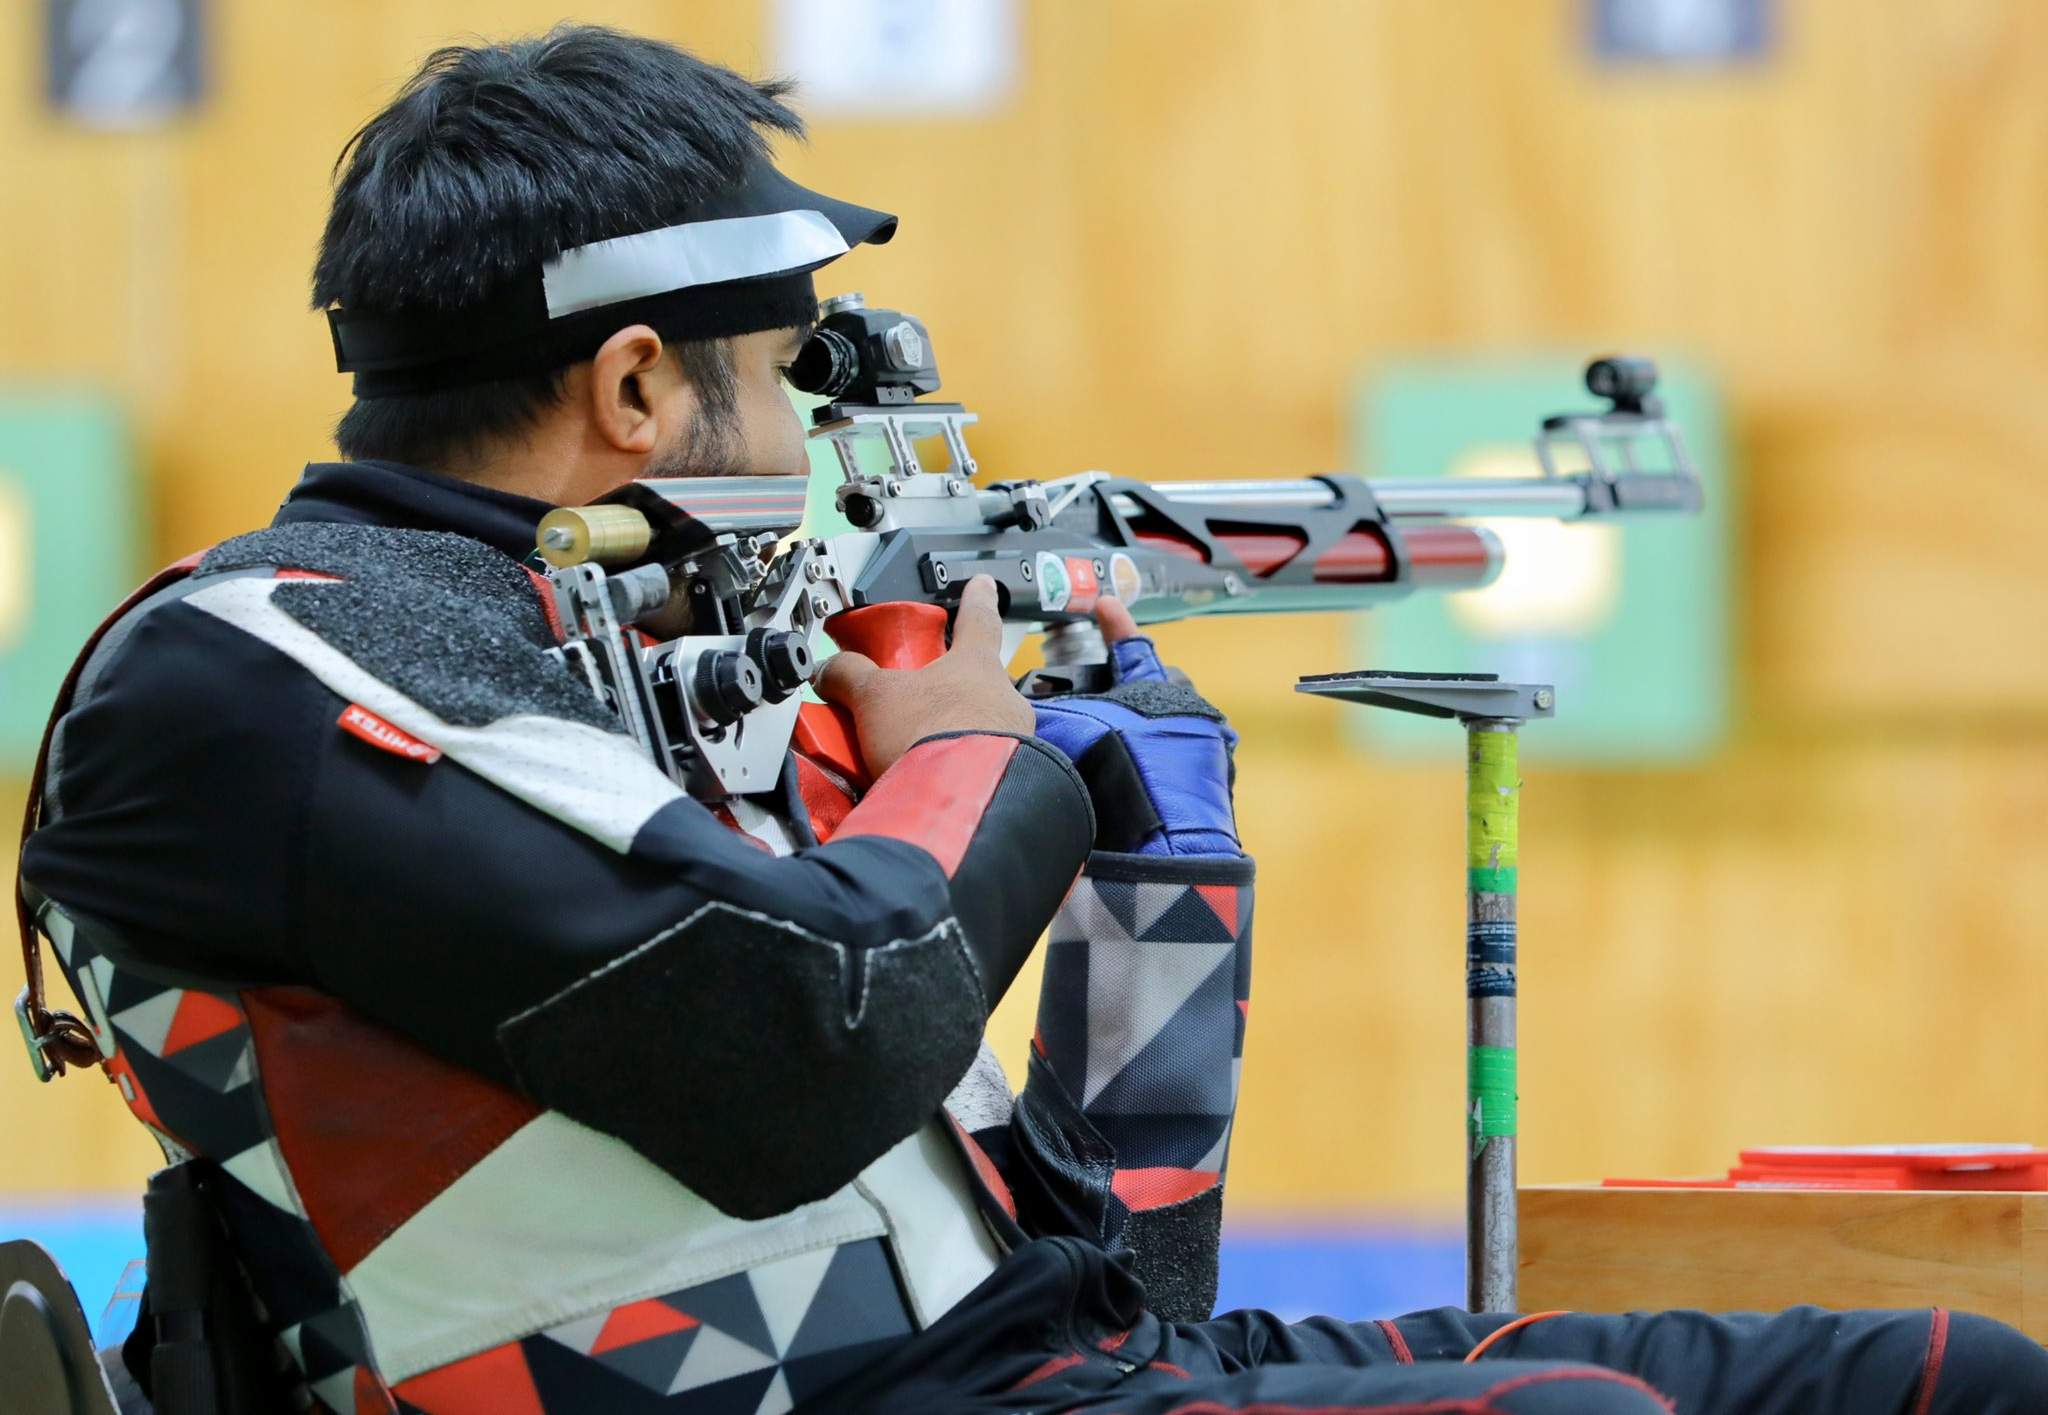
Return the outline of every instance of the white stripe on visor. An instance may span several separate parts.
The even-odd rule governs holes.
[[[687,288],[794,271],[846,253],[850,250],[839,231],[822,212],[806,209],[682,224],[569,249],[542,270],[549,319],[611,304]]]

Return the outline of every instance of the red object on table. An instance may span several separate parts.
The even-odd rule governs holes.
[[[1632,1188],[1796,1189],[1889,1191],[2048,1191],[2048,1150],[2028,1145],[1905,1145],[1897,1146],[1777,1147],[1743,1150],[1724,1178],[1666,1180],[1617,1178],[1604,1180],[1603,1187]]]

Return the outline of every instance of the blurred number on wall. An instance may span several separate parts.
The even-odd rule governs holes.
[[[1016,83],[1019,20],[1014,0],[777,0],[773,8],[773,67],[797,79],[806,113],[824,117],[876,117],[970,116],[997,108],[1008,99]]]
[[[31,767],[53,698],[84,639],[138,582],[137,550],[143,538],[137,509],[139,492],[123,420],[111,402],[88,394],[0,392],[0,771],[17,776]]]
[[[197,106],[203,95],[203,0],[46,0],[46,89],[50,102],[63,113],[89,126],[111,129],[135,129],[159,124]]]
[[[1485,589],[1444,596],[1418,595],[1359,617],[1359,666],[1424,672],[1494,672],[1507,679],[1556,685],[1557,717],[1526,734],[1524,753],[1543,760],[1628,763],[1677,762],[1700,757],[1720,741],[1728,714],[1728,486],[1722,411],[1710,384],[1694,371],[1660,362],[1659,394],[1679,422],[1704,483],[1706,509],[1702,517],[1571,523],[1507,518],[1483,522],[1502,539],[1506,562],[1499,580]],[[1372,476],[1533,476],[1541,473],[1529,440],[1544,415],[1598,406],[1579,381],[1584,359],[1563,354],[1519,359],[1434,357],[1390,364],[1365,382],[1356,405],[1354,463]],[[1391,713],[1349,714],[1350,728],[1375,749],[1456,755],[1463,737],[1438,722]]]
[[[1771,0],[1589,0],[1594,50],[1603,60],[1688,65],[1712,65],[1755,61],[1767,55],[1773,35]]]

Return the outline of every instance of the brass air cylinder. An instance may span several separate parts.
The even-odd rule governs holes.
[[[632,564],[645,554],[652,540],[652,526],[640,511],[624,505],[596,505],[550,511],[538,524],[538,549],[546,563],[557,568],[592,562],[609,568]]]

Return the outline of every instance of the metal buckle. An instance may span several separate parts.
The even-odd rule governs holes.
[[[46,1083],[52,1080],[56,1073],[45,1052],[51,1038],[37,1033],[30,1017],[30,989],[24,985],[14,1002],[14,1010],[31,1063],[38,1080]]]

